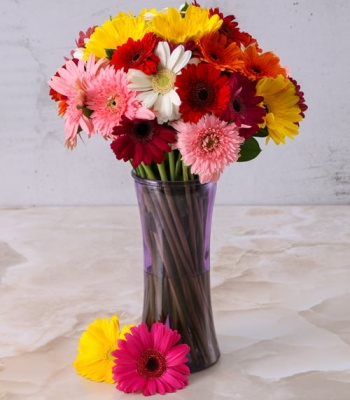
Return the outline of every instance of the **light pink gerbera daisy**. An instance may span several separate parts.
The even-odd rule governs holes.
[[[154,113],[142,106],[141,102],[136,97],[136,92],[127,87],[128,81],[126,73],[122,70],[116,70],[110,65],[103,70],[94,81],[92,81],[87,91],[88,98],[87,102],[88,108],[93,111],[92,118],[94,124],[104,137],[109,137],[114,127],[119,126],[123,115],[131,120],[135,118],[149,120],[155,117]]]
[[[197,123],[185,123],[182,121],[177,121],[173,123],[173,127],[177,130],[178,136],[176,146],[182,155],[182,159],[185,164],[191,167],[191,173],[198,175],[201,183],[212,182],[217,182],[225,167],[239,158],[240,144],[245,140],[238,133],[238,128],[235,123],[228,124],[214,115],[205,114]]]
[[[110,353],[116,358],[115,365],[112,370],[114,379],[117,383],[117,389],[129,393],[136,393],[142,391],[143,395],[147,396],[157,393],[164,394],[168,392],[173,392],[184,387],[189,383],[187,377],[190,373],[189,367],[185,364],[188,361],[186,356],[190,349],[187,344],[177,344],[181,337],[177,331],[170,329],[162,323],[157,322],[152,325],[150,332],[144,322],[137,326],[131,328],[131,334],[127,333],[124,340],[118,340],[118,349]]]
[[[69,60],[63,67],[58,70],[56,75],[52,77],[48,83],[50,87],[60,94],[66,97],[67,108],[64,115],[65,121],[66,144],[70,149],[76,145],[76,137],[80,128],[90,136],[94,133],[95,129],[94,125],[90,118],[84,114],[83,110],[86,105],[87,95],[86,93],[88,82],[96,77],[107,61],[102,59],[95,63],[95,57],[91,55],[87,61],[79,60]]]

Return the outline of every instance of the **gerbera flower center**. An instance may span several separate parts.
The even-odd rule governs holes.
[[[219,60],[219,58],[217,54],[215,53],[211,53],[210,56],[211,59],[215,61]]]
[[[214,101],[215,99],[215,90],[210,86],[206,85],[201,82],[198,82],[193,88],[191,92],[191,98],[194,104],[201,108],[210,106]]]
[[[140,51],[133,53],[131,56],[131,61],[134,63],[140,59],[141,55],[141,51]]]
[[[100,360],[107,363],[112,362],[114,361],[114,357],[112,356],[111,352],[115,350],[116,349],[107,344],[105,346],[101,347],[100,352]]]
[[[251,66],[251,70],[256,74],[258,75],[263,73],[262,69],[256,66]]]
[[[153,349],[146,349],[140,356],[137,363],[137,371],[143,376],[147,378],[157,378],[163,375],[167,368],[166,365],[166,360],[164,354],[157,350]]]
[[[152,125],[146,121],[142,121],[142,122],[135,124],[134,123],[133,132],[133,136],[136,142],[145,142],[151,140],[153,136],[153,132]]]
[[[238,114],[241,110],[241,103],[236,97],[232,102],[232,106],[234,111],[236,111]]]
[[[167,69],[160,69],[152,78],[152,82],[151,82],[153,90],[161,94],[165,94],[170,92],[170,91],[174,89],[174,84],[176,76],[173,72]]]
[[[115,350],[116,349],[110,348],[109,348],[106,355],[106,360],[110,361],[114,361],[114,357],[112,356],[111,352]]]
[[[201,145],[204,152],[209,153],[213,152],[218,146],[220,142],[220,138],[218,132],[215,130],[211,130],[202,136],[202,137]]]
[[[114,95],[110,95],[107,99],[107,108],[111,110],[112,111],[117,111],[121,108],[120,99],[118,95],[116,94],[112,94]]]

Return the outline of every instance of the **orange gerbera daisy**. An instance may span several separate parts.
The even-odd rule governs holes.
[[[267,52],[260,55],[256,46],[250,46],[245,49],[243,55],[244,65],[245,63],[244,70],[245,74],[252,80],[256,80],[267,77],[275,78],[279,75],[283,75],[286,79],[287,75],[287,70],[280,65],[280,59],[272,52]]]
[[[68,107],[67,98],[68,97],[61,94],[54,90],[55,89],[50,88],[49,94],[52,99],[57,102],[58,102],[58,115],[63,117]],[[55,76],[59,76],[57,72],[55,75]]]
[[[63,100],[59,101],[58,106],[58,115],[60,116],[64,116],[68,107],[68,103],[67,103],[66,99],[61,99]]]
[[[67,96],[63,95],[52,88],[50,86],[49,94],[52,100],[58,102],[58,115],[60,116],[64,116],[68,107],[67,98]],[[60,76],[57,71],[54,76],[60,77],[58,76]],[[62,67],[65,68],[65,66]]]
[[[235,42],[228,44],[226,36],[217,32],[213,32],[206,35],[199,41],[200,57],[203,61],[210,63],[218,69],[223,71],[224,70],[233,72],[242,70],[244,66],[244,62],[242,59],[242,52],[239,47]]]

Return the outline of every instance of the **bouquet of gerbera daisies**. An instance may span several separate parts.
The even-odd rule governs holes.
[[[117,158],[131,163],[136,175],[150,179],[171,180],[186,180],[198,178],[202,182],[217,181],[226,166],[235,161],[247,161],[256,157],[261,151],[257,138],[263,137],[278,144],[298,134],[299,124],[307,107],[300,87],[281,64],[279,58],[273,52],[264,52],[252,36],[240,30],[233,15],[224,16],[219,9],[202,8],[196,1],[190,5],[186,4],[179,9],[175,8],[142,10],[138,16],[121,12],[101,25],[89,28],[86,33],[80,32],[76,50],[71,52],[71,56],[49,81],[51,98],[58,102],[59,115],[65,118],[66,147],[74,149],[83,132],[89,137],[98,132],[111,142],[111,147]]]

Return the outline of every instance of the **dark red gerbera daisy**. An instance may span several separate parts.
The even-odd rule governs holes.
[[[90,38],[91,36],[94,32],[97,26],[98,25],[88,28],[86,32],[80,31],[79,34],[79,38],[75,41],[78,48],[85,48],[85,40]]]
[[[239,131],[240,136],[242,136],[247,139],[256,133],[259,129],[258,124],[262,123],[266,112],[264,108],[259,105],[263,100],[263,96],[256,96],[256,90],[254,82],[250,81],[247,77],[239,73],[231,74],[229,85],[231,92],[231,96],[226,109],[221,115],[220,118],[226,121],[234,122],[239,128],[243,125],[249,126],[249,128],[242,127]]]
[[[305,102],[304,94],[305,93],[301,91],[301,87],[300,86],[294,78],[289,77],[289,80],[294,84],[295,88],[295,93],[299,98],[298,106],[299,106],[301,111],[300,114],[304,119],[305,117],[305,113],[304,113],[308,108],[308,107]]]
[[[175,85],[177,88],[177,92],[181,100],[181,104],[179,110],[182,115],[184,122],[189,122],[196,123],[205,113],[211,113],[219,115],[226,107],[230,97],[229,78],[225,75],[221,74],[220,70],[209,64],[197,64],[199,65],[189,64],[176,78]]]
[[[116,70],[123,68],[126,73],[131,68],[140,70],[146,74],[151,75],[156,73],[158,64],[160,60],[159,57],[154,54],[154,50],[157,43],[157,39],[155,35],[149,32],[140,40],[134,40],[131,38],[124,44],[118,47],[114,52],[110,62],[114,66]]]
[[[213,15],[218,15],[223,21],[218,33],[225,35],[227,38],[227,43],[235,42],[239,45],[243,45],[245,48],[252,44],[257,42],[249,33],[243,32],[238,28],[238,24],[235,20],[235,16],[233,15],[224,16],[220,11],[219,8],[213,8],[209,10],[209,18]]]
[[[125,117],[122,117],[121,125],[114,127],[113,132],[114,139],[111,144],[111,148],[115,154],[118,160],[131,161],[134,169],[142,162],[147,166],[153,161],[160,164],[165,158],[165,153],[171,151],[170,143],[174,143],[176,139],[176,133],[174,129],[168,126],[158,124],[156,120],[144,120],[138,119],[130,120]]]

